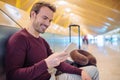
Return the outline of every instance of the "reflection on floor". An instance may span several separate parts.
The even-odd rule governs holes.
[[[94,44],[91,44],[86,46],[87,51],[91,52],[97,59],[98,62],[97,65],[98,68],[100,73],[100,80],[120,80],[120,47],[117,46],[116,49],[114,45],[108,44],[103,46],[99,46],[98,48],[98,46]]]
[[[91,53],[96,57],[97,61],[97,66],[99,70],[100,74],[100,80],[120,80],[120,45],[116,45],[118,46],[111,44],[107,44],[109,43],[102,45],[95,44],[83,45],[82,45],[81,49],[83,49],[89,51]],[[63,45],[58,45],[60,46],[55,48],[57,52],[58,51],[62,51],[64,47],[61,46]],[[65,46],[64,43],[63,46]]]
[[[100,80],[120,80],[120,40],[112,42],[108,41],[103,41],[97,40],[99,41],[90,41],[92,42],[87,45],[83,45],[81,41],[80,45],[81,43],[81,49],[87,50],[87,51],[91,53],[96,57],[97,61],[97,66],[99,70],[100,74]],[[56,35],[53,36],[53,33],[52,35],[48,34],[50,35],[47,34],[47,37],[45,37],[49,43],[51,47],[52,50],[56,52],[58,52],[64,50],[65,47],[68,43],[69,45],[69,39],[70,38]],[[77,39],[74,39],[73,42],[77,42],[76,43],[78,42]],[[52,38],[50,37],[54,37],[54,39]]]

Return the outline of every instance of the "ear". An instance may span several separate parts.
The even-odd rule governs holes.
[[[30,16],[31,14],[31,18],[35,18],[36,14],[34,11],[31,11]]]

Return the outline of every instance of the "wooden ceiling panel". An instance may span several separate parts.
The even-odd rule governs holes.
[[[105,33],[109,31],[120,27],[120,0],[46,0],[48,2],[50,2],[56,4],[56,5],[58,9],[58,10],[55,15],[55,18],[54,22],[64,27],[68,26],[69,24],[74,23],[81,25],[79,26],[85,25],[86,31],[82,28],[81,30],[83,30],[84,34],[86,33],[84,32],[88,32],[90,33],[89,34],[98,35],[96,34],[101,34]],[[16,6],[16,3],[19,2],[21,3],[19,8],[20,8],[28,12],[30,9],[33,3],[37,2],[38,1],[45,1],[45,0],[0,0],[6,2],[15,6]],[[72,13],[74,14],[78,17],[74,17],[74,19],[72,20],[70,20],[71,18],[70,14]],[[69,12],[64,12],[65,8],[69,8],[72,10]],[[60,4],[60,1],[65,3],[66,3],[65,5],[63,4],[64,3]],[[79,20],[76,22],[74,21]],[[88,34],[89,33],[87,33],[86,34]]]

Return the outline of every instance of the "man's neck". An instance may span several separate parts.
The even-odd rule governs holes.
[[[39,37],[39,33],[34,30],[33,26],[29,25],[27,28],[27,31],[32,35],[37,38]]]

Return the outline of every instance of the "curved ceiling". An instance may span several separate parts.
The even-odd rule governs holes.
[[[56,5],[57,9],[57,12],[55,13],[54,22],[55,23],[66,28],[71,24],[75,24],[80,25],[81,34],[83,35],[88,34],[96,35],[103,34],[112,30],[117,29],[115,28],[120,28],[120,0],[46,0],[45,1],[50,2]],[[43,1],[45,0],[4,0],[0,0],[3,1],[19,8],[25,11],[29,12],[32,5],[33,4],[38,1]],[[76,32],[78,31],[74,28],[72,29]]]

